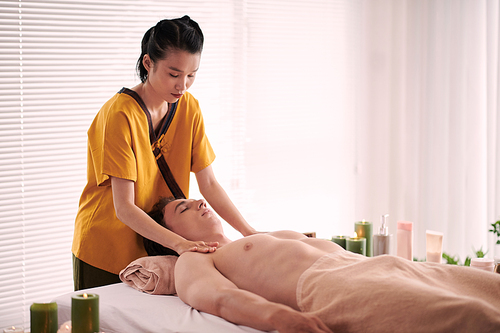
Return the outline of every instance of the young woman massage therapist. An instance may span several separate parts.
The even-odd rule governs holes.
[[[213,252],[218,244],[209,240],[189,241],[160,226],[146,214],[161,196],[189,197],[189,174],[194,171],[201,193],[216,212],[244,236],[256,232],[244,219],[215,178],[211,165],[215,155],[205,133],[202,115],[197,101],[187,90],[193,83],[199,67],[204,37],[197,23],[185,16],[178,19],[160,21],[145,33],[142,42],[142,53],[136,66],[142,83],[131,89],[123,88],[105,104],[98,113],[88,131],[88,141],[87,184],[83,190],[75,223],[74,241],[72,246],[75,290],[120,282],[118,275],[130,262],[147,254],[143,245],[143,236],[176,251],[180,254],[187,251]]]

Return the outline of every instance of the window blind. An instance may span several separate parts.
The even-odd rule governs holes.
[[[227,1],[215,1],[207,5],[200,1],[165,2],[161,1],[0,1],[0,111],[0,327],[15,326],[29,327],[29,306],[34,302],[47,302],[56,296],[73,290],[72,280],[71,247],[74,220],[80,195],[86,181],[86,131],[101,105],[123,86],[131,87],[138,83],[135,72],[135,64],[140,52],[140,41],[145,31],[160,19],[177,17],[188,14],[200,24],[207,38],[200,77],[204,75],[211,78],[197,80],[198,90],[203,91],[203,105],[211,123],[217,122],[223,111],[210,112],[210,106],[217,110],[216,105],[232,84],[234,49],[231,40],[235,40],[233,6]],[[225,110],[233,108],[234,98],[223,102]],[[223,123],[231,125],[231,118]]]
[[[205,46],[196,82],[190,90],[199,101],[203,111],[208,135],[217,155],[214,167],[217,178],[248,221],[259,230],[283,229],[283,216],[279,215],[272,202],[280,205],[299,198],[310,204],[316,195],[326,202],[340,197],[341,201],[334,208],[337,218],[349,215],[350,205],[341,206],[352,197],[333,187],[347,188],[353,180],[335,175],[342,168],[340,160],[350,159],[350,141],[344,146],[333,142],[352,129],[352,120],[342,124],[353,105],[352,77],[348,74],[357,45],[349,39],[356,33],[358,1],[334,0],[286,0],[254,1],[250,0],[188,1],[85,0],[76,2],[63,0],[41,1],[0,1],[0,327],[15,326],[29,327],[29,306],[34,302],[46,302],[61,294],[72,291],[71,241],[79,197],[86,181],[86,131],[101,105],[122,87],[132,87],[139,82],[135,73],[135,64],[140,52],[140,41],[145,31],[161,19],[189,15],[199,23],[205,35]],[[286,225],[286,229],[332,230],[334,226],[313,216],[317,223]],[[311,211],[310,207],[296,205],[294,212],[300,220]],[[191,197],[200,197],[196,183],[191,182]],[[225,229],[232,238],[240,236],[225,225]],[[346,110],[340,115],[333,115],[334,110]],[[304,184],[296,181],[305,178]]]

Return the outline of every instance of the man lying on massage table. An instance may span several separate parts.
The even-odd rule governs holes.
[[[183,199],[161,199],[150,214],[162,225],[190,240],[204,239],[219,242],[219,249],[209,254],[186,252],[180,256],[175,266],[175,284],[177,293],[181,300],[198,310],[219,316],[231,322],[263,330],[277,330],[282,333],[288,332],[402,332],[500,332],[500,275],[471,268],[429,263],[418,263],[392,256],[381,256],[369,258],[346,251],[333,242],[306,237],[300,233],[284,231],[252,235],[233,241],[226,238],[219,220],[203,200]]]

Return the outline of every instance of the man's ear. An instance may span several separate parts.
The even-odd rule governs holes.
[[[142,60],[143,65],[148,72],[151,70],[153,62],[152,61],[148,54],[145,54]]]

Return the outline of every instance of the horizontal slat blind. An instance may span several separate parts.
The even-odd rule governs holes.
[[[50,301],[53,297],[72,290],[71,246],[74,220],[80,195],[86,180],[86,130],[101,105],[122,87],[133,87],[137,82],[135,64],[140,52],[140,41],[145,31],[160,19],[189,15],[199,23],[205,35],[205,44],[200,69],[191,91],[200,102],[205,120],[207,133],[217,155],[214,167],[218,180],[251,224],[259,230],[280,229],[290,216],[278,216],[275,207],[299,198],[311,200],[319,196],[330,202],[337,198],[330,189],[338,185],[353,189],[348,178],[337,184],[334,174],[340,170],[338,161],[349,157],[350,143],[343,146],[338,138],[353,128],[350,122],[342,126],[343,116],[333,115],[332,111],[352,108],[352,90],[346,74],[352,63],[349,57],[357,47],[350,42],[350,21],[357,25],[357,18],[346,18],[359,7],[359,1],[329,0],[298,1],[292,0],[144,1],[129,0],[75,1],[0,1],[0,327],[24,325],[29,328],[29,306],[34,302]],[[334,208],[332,220],[350,210],[350,206],[340,207],[352,197],[348,192]],[[301,204],[294,211],[297,220],[312,210]],[[315,231],[321,225],[334,228],[313,216],[309,217],[318,223],[308,225]],[[191,197],[200,197],[196,184],[191,183]],[[306,226],[288,224],[284,228],[301,230]],[[232,238],[240,235],[225,225],[225,229]],[[301,172],[308,183],[295,182]]]
[[[207,39],[200,76],[206,75],[207,79],[198,79],[195,85],[203,94],[197,97],[206,105],[207,123],[217,123],[223,113],[234,107],[234,100],[225,101],[221,110],[222,91],[232,86],[233,61],[235,52],[230,41],[238,39],[233,35],[233,6],[227,1],[216,1],[208,5],[201,1],[181,1],[175,2],[153,1],[23,1],[0,1],[0,280],[0,327],[15,326],[29,327],[29,306],[34,302],[50,301],[53,297],[72,290],[71,246],[74,220],[80,195],[86,180],[86,131],[100,106],[122,87],[133,87],[138,81],[135,71],[135,64],[140,52],[140,41],[145,31],[160,19],[177,17],[187,14],[200,23]],[[219,14],[227,19],[214,20]],[[214,142],[222,141],[215,135]]]

